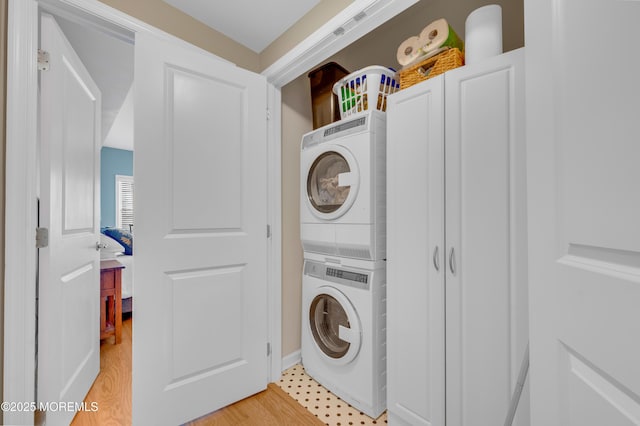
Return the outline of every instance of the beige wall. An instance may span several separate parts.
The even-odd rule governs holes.
[[[306,74],[301,76],[283,88],[282,93],[282,232],[282,315],[283,319],[282,330],[283,339],[282,344],[282,355],[287,355],[300,349],[302,252],[299,228],[299,210],[300,164],[299,160],[301,135],[312,130],[312,115],[309,106],[311,102],[308,80]]]
[[[369,65],[382,65],[399,69],[396,57],[397,46],[410,36],[417,35],[429,23],[440,18],[445,18],[460,37],[464,39],[465,21],[468,14],[477,8],[489,4],[498,4],[502,5],[503,21],[503,47],[505,52],[524,46],[524,19],[523,0],[422,0],[404,12],[354,43],[330,59],[353,71]]]
[[[282,155],[283,245],[282,249],[283,263],[283,341],[282,352],[284,357],[300,348],[301,290],[301,273],[302,253],[299,236],[299,146],[302,134],[312,129],[310,90],[308,77],[304,74],[282,89],[283,112],[282,119]],[[350,71],[355,71],[366,66],[377,64],[398,68],[395,57],[398,44],[410,36],[416,35],[429,23],[442,17],[446,18],[459,36],[464,37],[464,25],[467,15],[476,8],[488,4],[501,4],[503,9],[503,32],[504,50],[509,51],[524,45],[524,21],[523,0],[422,0],[413,6],[327,60],[337,62]]]
[[[104,3],[130,15],[215,54],[249,70],[259,72],[259,55],[251,50],[225,36],[161,0],[99,0]]]
[[[232,62],[239,66],[252,71],[261,72],[350,4],[354,0],[322,0],[309,12],[259,54],[229,38],[170,5],[162,0],[100,0],[101,2],[174,35]]]

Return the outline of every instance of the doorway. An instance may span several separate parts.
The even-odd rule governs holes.
[[[136,33],[135,71],[140,77],[136,83],[135,120],[136,143],[135,174],[137,178],[136,213],[135,334],[133,365],[136,371],[133,394],[141,408],[132,413],[136,423],[160,422],[180,423],[207,413],[266,388],[271,358],[269,335],[268,276],[267,259],[271,238],[268,225],[267,120],[267,85],[264,77],[236,67],[209,54],[150,30]],[[79,354],[77,370],[66,368],[70,373],[60,378],[54,367],[41,371],[38,392],[51,380],[58,381],[52,391],[39,395],[38,400],[53,401],[67,391],[69,382],[88,359]],[[51,156],[63,157],[62,166],[77,166],[76,153],[65,144],[73,134],[71,115],[64,115],[42,134],[63,128],[60,148],[50,147]],[[59,82],[48,87],[65,86],[58,99],[68,102],[65,84],[88,71],[66,72],[69,55],[58,55],[50,48],[50,69],[62,74]],[[100,95],[96,89],[88,97],[85,88],[96,85],[88,82],[76,85],[92,110]],[[44,186],[57,185],[57,175],[43,173]],[[88,274],[98,269],[96,263],[88,263],[78,268]],[[103,243],[94,243],[94,248],[82,244],[78,252],[87,253]],[[63,171],[66,182],[78,174]],[[71,401],[80,403],[82,396],[78,390]],[[41,333],[39,341],[50,340],[48,333]],[[57,45],[70,45],[64,36]],[[68,362],[67,357],[57,356],[63,365]],[[46,324],[54,323],[57,318],[53,315]],[[40,78],[52,75],[43,70]],[[91,318],[84,319],[92,330]],[[99,286],[87,279],[87,286]],[[56,110],[54,104],[42,109]],[[89,217],[85,223],[97,223]],[[53,282],[62,281],[55,274]],[[106,289],[101,279],[100,291]],[[87,296],[88,304],[95,298]]]
[[[66,401],[82,404],[72,408],[58,409],[47,406],[38,409],[46,411],[47,423],[70,423],[77,409],[79,421],[131,423],[131,368],[132,350],[131,313],[133,254],[133,239],[130,230],[133,214],[133,102],[132,93],[134,52],[132,40],[114,37],[73,17],[56,16],[43,12],[40,16],[40,141],[37,151],[40,184],[38,188],[40,226],[48,231],[49,241],[41,246],[39,252],[37,360],[36,398],[40,403]],[[122,323],[123,309],[130,312]]]

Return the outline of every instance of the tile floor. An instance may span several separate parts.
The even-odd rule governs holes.
[[[306,374],[302,365],[298,364],[284,371],[279,383],[275,383],[328,426],[371,425],[383,425],[387,424],[387,416],[386,412],[376,419],[372,419],[331,393],[312,378]]]

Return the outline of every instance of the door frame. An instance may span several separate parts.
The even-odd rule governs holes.
[[[132,41],[135,33],[144,32],[210,55],[215,55],[96,0],[8,0],[6,138],[5,246],[11,250],[5,250],[4,307],[3,400],[15,402],[35,402],[36,261],[35,234],[37,223],[36,211],[37,179],[38,77],[36,52],[39,44],[38,19],[40,7],[59,15],[76,17],[116,36]],[[269,200],[268,211],[271,236],[268,251],[268,304],[269,340],[272,347],[269,382],[280,378],[282,365],[281,350],[281,258],[281,94],[280,89],[314,65],[321,62],[418,1],[414,0],[355,0],[354,2],[261,73],[268,79],[268,181]],[[33,412],[4,412],[4,422],[11,424],[27,424],[33,422]]]

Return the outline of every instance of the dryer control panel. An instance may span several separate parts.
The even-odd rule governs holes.
[[[306,261],[304,268],[304,274],[327,281],[358,288],[368,290],[370,286],[370,272],[366,271],[362,271],[354,268],[338,268],[326,265],[318,262]]]
[[[378,127],[380,122],[386,123],[386,113],[378,110],[371,110],[363,112],[361,116],[349,119],[345,119],[332,123],[308,133],[303,136],[301,145],[301,149],[304,150],[332,140],[364,132],[372,132]]]

